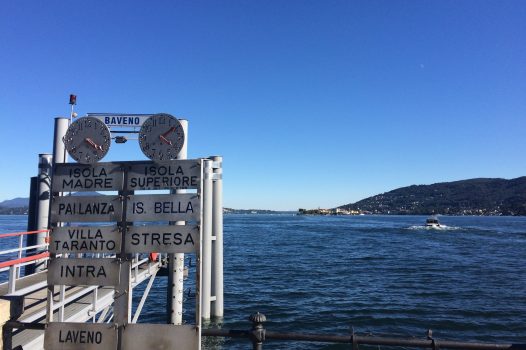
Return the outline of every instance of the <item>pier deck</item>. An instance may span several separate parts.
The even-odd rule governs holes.
[[[60,287],[56,286],[54,290],[54,307],[53,320],[67,322],[106,322],[112,318],[111,306],[113,302],[114,287],[86,286],[64,286],[64,296],[61,296]],[[8,293],[8,287],[7,282],[0,285],[0,296],[18,305],[19,313],[11,316],[11,320],[36,323],[45,323],[46,319],[47,283],[47,270],[17,280],[17,290],[13,293]],[[38,330],[28,330],[18,331],[14,330],[12,338],[12,348],[20,346],[24,349],[43,349],[44,337],[44,331]],[[144,261],[133,268],[130,277],[132,288],[156,274],[159,269],[159,262]]]

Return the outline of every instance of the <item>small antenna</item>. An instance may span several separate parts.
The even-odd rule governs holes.
[[[70,94],[69,99],[69,103],[71,106],[70,117],[70,121],[69,125],[73,124],[72,123],[72,119],[76,117],[77,115],[74,111],[74,107],[76,104],[77,95]],[[65,150],[64,155],[64,163],[66,163],[68,158],[68,154]],[[71,191],[70,194],[71,196]]]
[[[77,115],[74,111],[74,107],[76,104],[77,96],[72,94],[70,94],[69,99],[69,104],[71,105],[70,120],[70,124],[72,123],[72,119],[76,117]]]

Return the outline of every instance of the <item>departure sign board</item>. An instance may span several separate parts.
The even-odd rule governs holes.
[[[195,253],[199,248],[199,230],[197,226],[177,225],[153,226],[136,226],[128,227],[127,237],[125,247],[126,253],[148,253],[154,251],[164,253]]]
[[[50,236],[51,240],[49,247],[49,251],[56,254],[63,253],[118,253],[121,249],[121,233],[115,224],[111,226],[71,226],[57,227],[53,228]]]
[[[190,349],[200,349],[200,335],[195,326],[187,325],[181,325],[177,326],[160,324],[128,324],[123,333],[123,349],[130,350],[159,349],[187,350]]]
[[[91,350],[113,350],[117,349],[117,341],[118,337],[117,330],[112,324],[105,324],[93,323],[89,324],[79,323],[54,322],[47,324],[44,341],[44,349],[76,350],[82,349]]]
[[[158,195],[135,195],[129,196],[126,214],[128,221],[194,221],[199,219],[201,210],[200,205],[200,199],[197,194],[160,194]]]
[[[121,220],[122,214],[122,202],[120,196],[107,196],[102,195],[98,196],[64,196],[55,198],[52,202],[50,214],[50,219],[52,223],[61,222],[116,222]]]
[[[48,284],[53,285],[71,285],[69,286],[84,285],[115,286],[119,285],[119,277],[120,265],[117,259],[111,258],[59,258],[55,259],[51,259],[48,266]]]
[[[127,188],[130,190],[146,190],[169,189],[198,189],[201,177],[201,165],[202,161],[199,159],[197,160],[181,160],[166,162],[134,162],[129,165]]]
[[[72,163],[65,163],[63,164],[57,164],[52,179],[52,188],[54,192],[62,192],[68,191],[72,192],[91,191],[117,191],[122,189],[123,175],[121,163],[97,163],[93,165]]]

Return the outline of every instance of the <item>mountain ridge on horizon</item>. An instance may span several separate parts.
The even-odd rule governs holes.
[[[470,179],[436,183],[428,185],[413,185],[399,188],[363,199],[359,201],[339,206],[337,208],[349,210],[355,210],[377,214],[426,215],[434,214],[457,215],[526,215],[526,175],[512,179],[494,178],[474,178]]]

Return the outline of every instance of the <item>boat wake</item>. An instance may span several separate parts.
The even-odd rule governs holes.
[[[450,231],[459,230],[463,229],[461,227],[453,226],[449,226],[442,224],[439,225],[441,226],[434,226],[418,225],[414,225],[407,228],[407,229],[412,230],[422,230],[441,231]]]

